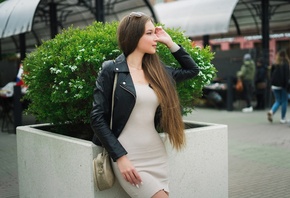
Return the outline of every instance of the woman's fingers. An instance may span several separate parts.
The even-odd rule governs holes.
[[[126,181],[137,187],[139,187],[139,186],[142,182],[141,178],[137,171],[134,169],[133,169],[129,171],[126,171],[126,173],[123,173],[123,176]]]
[[[142,180],[139,174],[135,169],[134,172],[133,172],[137,181],[138,184],[141,184],[142,182]]]
[[[127,157],[125,154],[124,156],[120,157],[117,161],[118,166],[120,171],[123,176],[124,179],[128,182],[137,187],[139,187],[139,183],[140,185],[142,181],[140,176],[139,174],[131,162]]]

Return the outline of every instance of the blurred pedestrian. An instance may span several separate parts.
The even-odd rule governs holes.
[[[237,72],[237,76],[238,80],[241,80],[243,85],[243,92],[242,94],[243,98],[246,102],[246,107],[242,109],[242,112],[252,112],[253,110],[251,103],[253,93],[254,83],[255,74],[256,68],[255,63],[252,59],[251,55],[248,53],[244,55],[243,60],[243,65],[242,65],[240,70]]]
[[[267,68],[264,64],[264,62],[262,58],[259,58],[257,61],[256,67],[255,82],[255,87],[256,101],[256,105],[254,109],[261,110],[265,109],[266,90],[267,86]]]
[[[271,88],[273,92],[275,100],[274,104],[272,105],[271,109],[267,114],[268,121],[273,122],[273,116],[279,108],[281,105],[281,116],[280,123],[286,123],[286,115],[288,103],[288,95],[287,91],[289,78],[289,64],[290,62],[286,52],[284,51],[279,51],[276,56],[276,58],[275,62],[272,66],[271,71]]]

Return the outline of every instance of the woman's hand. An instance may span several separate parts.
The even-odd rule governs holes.
[[[170,48],[174,45],[174,41],[173,43],[172,39],[166,31],[164,30],[163,29],[161,26],[157,26],[156,28],[155,26],[155,33],[157,37],[158,37],[157,42],[160,42],[164,44],[169,48]]]
[[[118,159],[117,160],[117,164],[120,171],[122,175],[125,180],[138,188],[139,188],[139,185],[142,184],[142,181],[140,176],[135,168],[131,162],[127,157],[126,154]]]

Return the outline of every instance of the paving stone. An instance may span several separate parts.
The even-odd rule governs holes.
[[[278,111],[274,117],[274,123],[269,123],[266,116],[267,110],[263,111],[255,111],[251,113],[243,113],[240,111],[231,111],[201,108],[196,108],[191,114],[185,117],[185,119],[197,121],[224,124],[228,125],[229,171],[229,198],[290,198],[290,128],[288,124],[279,124],[279,118],[280,112]],[[0,198],[19,198],[17,172],[16,134],[12,134],[5,132],[0,132]]]

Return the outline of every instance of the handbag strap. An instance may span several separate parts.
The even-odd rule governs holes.
[[[114,102],[114,98],[116,86],[117,80],[117,73],[115,73],[114,78],[113,90],[112,95],[112,99],[111,114],[110,125],[110,129],[112,129],[112,120],[113,114]]]

